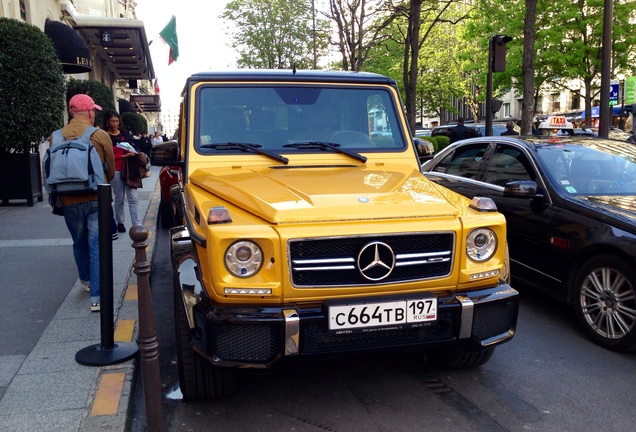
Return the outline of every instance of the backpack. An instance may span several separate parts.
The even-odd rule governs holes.
[[[57,195],[82,195],[96,192],[99,184],[105,183],[104,166],[98,152],[91,142],[90,137],[97,129],[96,127],[87,127],[81,137],[65,140],[60,129],[53,132],[51,147],[47,150],[42,163],[43,167],[45,186],[48,192]]]

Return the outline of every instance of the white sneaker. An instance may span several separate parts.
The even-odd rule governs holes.
[[[101,309],[99,301],[98,303],[91,303],[91,312],[100,312]]]
[[[81,285],[86,292],[90,292],[90,281],[86,281],[80,280]]]

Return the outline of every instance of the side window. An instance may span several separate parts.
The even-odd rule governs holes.
[[[444,172],[448,174],[469,178],[476,178],[479,172],[479,168],[483,160],[485,154],[488,147],[488,143],[462,147],[458,149],[453,153],[445,158],[434,171],[440,172]]]
[[[500,145],[490,159],[486,173],[485,182],[495,185],[502,186],[511,181],[524,180],[534,180],[535,176],[526,156],[519,150],[512,147]]]

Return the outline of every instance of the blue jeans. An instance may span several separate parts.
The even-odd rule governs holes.
[[[73,251],[80,279],[86,281],[90,281],[90,295],[92,303],[100,303],[100,297],[99,243],[98,204],[96,200],[64,206],[64,218],[70,233],[73,240]]]

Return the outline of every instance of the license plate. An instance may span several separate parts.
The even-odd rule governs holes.
[[[414,324],[433,321],[437,320],[437,298],[427,298],[389,301],[381,302],[370,302],[341,305],[331,305],[328,310],[329,331],[362,329],[374,327],[393,327],[408,324]]]

